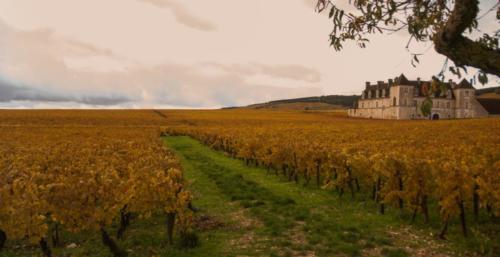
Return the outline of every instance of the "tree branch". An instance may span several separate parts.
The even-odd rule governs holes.
[[[454,61],[457,66],[471,66],[480,69],[485,72],[500,76],[500,51],[497,49],[492,49],[478,42],[473,41],[467,38],[462,35],[467,28],[471,27],[474,22],[479,10],[477,0],[456,0],[453,11],[444,26],[434,35],[433,40],[437,52],[446,56],[450,59]]]

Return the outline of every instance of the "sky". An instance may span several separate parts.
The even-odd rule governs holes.
[[[370,37],[371,42],[366,49],[357,48],[354,43],[347,43],[340,53],[329,46],[328,37],[332,27],[327,15],[315,13],[315,0],[51,0],[0,0],[0,108],[213,108],[244,105],[278,99],[335,94],[359,94],[367,81],[387,80],[403,73],[410,79],[427,79],[441,71],[445,58],[437,54],[430,43],[409,45],[411,52],[425,52],[416,68],[411,65],[411,55],[405,47],[409,37],[405,32]],[[500,28],[494,11],[480,20],[480,31],[491,32]],[[497,0],[482,0],[480,15],[495,4]],[[489,86],[500,86],[499,77],[490,77]],[[350,8],[348,1],[337,0],[341,7]],[[468,73],[472,75],[476,72],[471,69]]]

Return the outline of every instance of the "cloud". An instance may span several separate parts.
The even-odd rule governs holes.
[[[234,73],[247,76],[261,75],[265,75],[274,78],[282,78],[312,83],[316,83],[321,81],[321,73],[317,70],[300,65],[290,64],[279,65],[263,64],[259,63],[243,64],[234,64],[230,65],[213,63],[208,63],[205,65],[219,69],[225,71],[225,72]]]
[[[146,93],[144,99],[147,102],[192,107],[209,106],[213,107],[242,105],[290,97],[297,97],[307,95],[314,95],[321,94],[322,90],[317,87],[286,88],[260,83],[253,83],[248,81],[248,75],[243,73],[234,72],[207,74],[200,69],[189,65],[169,64],[171,65],[163,65],[152,68],[135,70],[128,73],[129,79],[138,78],[143,78],[142,90]]]
[[[67,96],[59,94],[28,87],[22,87],[14,85],[0,78],[0,103],[6,103],[19,101],[30,102],[50,102],[54,103],[69,102],[91,105],[105,106],[121,104],[122,103],[130,102],[131,99],[119,96],[112,96],[108,97],[104,96],[90,96],[86,95],[78,96]]]
[[[67,106],[65,102],[71,102],[88,105],[103,106],[154,108],[158,106],[191,107],[216,107],[242,105],[284,98],[323,94],[319,87],[308,86],[296,88],[277,86],[270,80],[256,82],[249,79],[257,75],[265,75],[271,78],[285,78],[289,80],[308,83],[316,81],[321,77],[317,71],[299,65],[239,64],[232,65],[220,63],[202,64],[188,64],[168,63],[152,65],[129,63],[122,69],[86,69],[82,64],[73,64],[75,60],[85,62],[89,59],[94,59],[94,62],[104,62],[100,59],[124,61],[121,57],[108,50],[86,43],[62,37],[49,30],[41,29],[26,31],[17,30],[0,21],[0,29],[3,33],[0,42],[4,50],[0,50],[0,70],[4,79],[0,80],[0,106],[15,107],[18,102],[45,102],[44,105],[26,105],[31,106]],[[206,71],[207,66],[214,69]],[[74,60],[68,63],[68,59]]]
[[[174,0],[141,0],[139,1],[147,2],[161,8],[169,8],[175,17],[178,22],[184,25],[194,29],[205,31],[214,31],[217,29],[215,25],[208,21],[202,19],[191,13],[185,6],[178,2]]]
[[[314,83],[321,81],[321,74],[319,71],[299,65],[268,65],[260,64],[258,66],[264,74],[272,76],[287,78],[291,79],[304,81]]]

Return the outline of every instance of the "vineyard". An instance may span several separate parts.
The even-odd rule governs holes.
[[[168,239],[171,243],[175,222],[182,233],[189,233],[191,217],[187,207],[191,199],[191,193],[184,189],[184,180],[179,163],[173,153],[165,148],[160,138],[158,127],[137,127],[126,125],[130,123],[152,125],[156,118],[155,114],[129,112],[120,118],[120,113],[104,112],[22,112],[6,111],[1,114],[2,120],[0,127],[0,207],[0,249],[7,241],[24,239],[41,248],[44,256],[52,256],[52,247],[60,247],[62,231],[78,234],[83,231],[101,236],[103,242],[115,256],[127,256],[126,252],[120,248],[109,230],[112,223],[120,223],[116,235],[117,240],[123,237],[133,215],[143,220],[155,215],[163,215],[168,220],[165,228]]]
[[[457,256],[440,254],[441,249],[457,248],[461,256],[496,256],[500,251],[499,231],[500,201],[500,118],[470,120],[428,121],[388,121],[348,119],[342,112],[318,112],[243,110],[210,111],[116,111],[0,111],[0,256],[13,256],[210,256],[409,256]],[[411,240],[420,235],[420,250],[411,252],[407,241],[390,235],[413,230]],[[191,248],[198,245],[197,249],[186,251],[178,248]],[[439,246],[427,250],[430,242]]]
[[[375,202],[381,214],[388,208],[394,208],[409,214],[412,223],[421,217],[425,223],[431,223],[431,217],[438,216],[441,226],[437,235],[444,240],[452,224],[458,223],[464,237],[482,238],[495,237],[496,231],[481,232],[475,228],[469,229],[470,220],[481,220],[487,224],[496,224],[500,211],[500,119],[492,119],[431,122],[423,121],[372,121],[347,119],[340,114],[320,113],[306,115],[295,112],[272,112],[226,111],[222,112],[186,112],[182,114],[169,114],[176,119],[173,125],[165,128],[165,133],[171,135],[188,135],[217,150],[225,152],[232,157],[241,159],[248,165],[258,165],[264,167],[268,172],[303,185],[314,185],[323,189],[337,192],[339,196],[355,198],[359,195],[367,196]]]

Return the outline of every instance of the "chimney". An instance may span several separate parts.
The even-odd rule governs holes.
[[[421,84],[421,80],[420,77],[417,77],[417,84],[420,85]]]
[[[377,81],[377,85],[380,86],[382,86],[384,82],[382,81]]]
[[[370,82],[366,82],[365,84],[366,86],[367,91],[368,90],[370,86]]]

